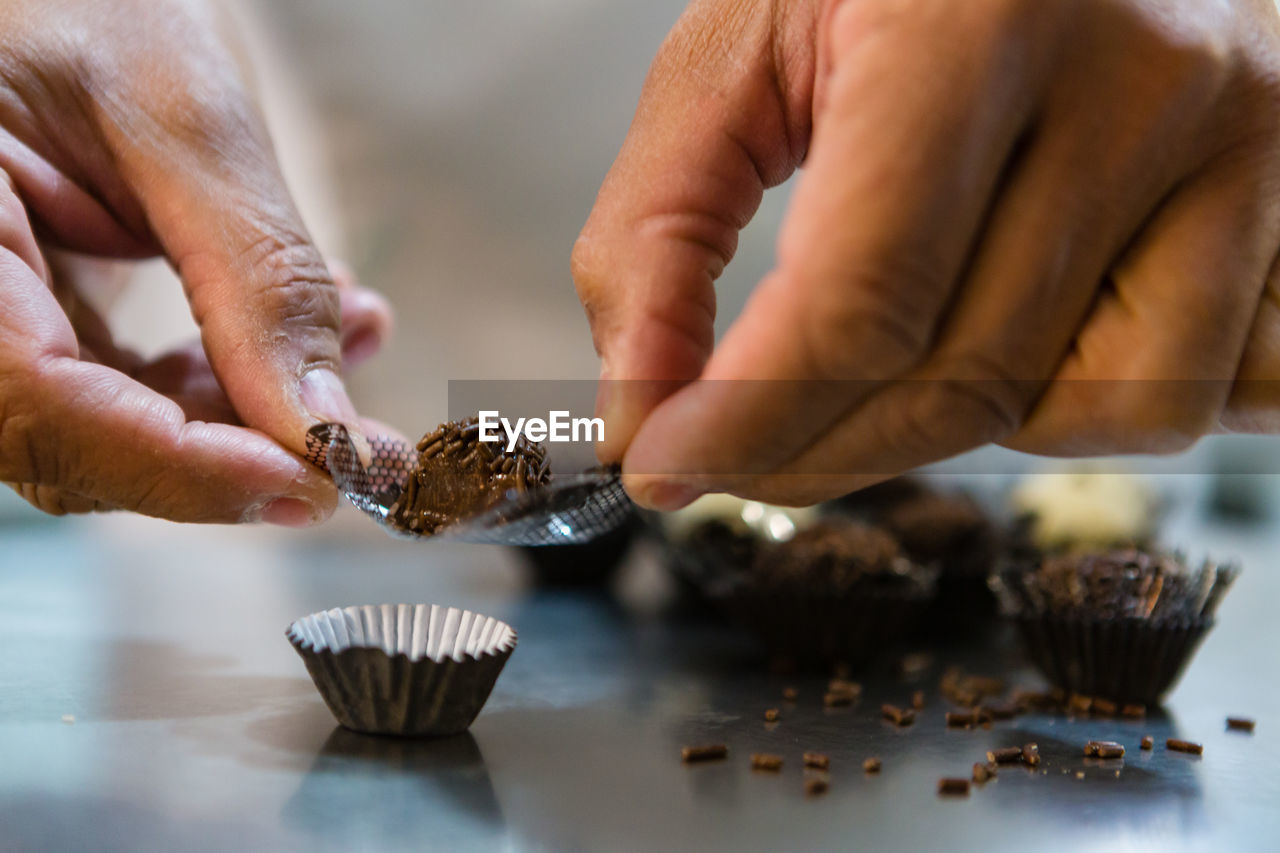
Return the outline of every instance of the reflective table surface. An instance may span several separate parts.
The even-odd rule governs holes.
[[[1029,715],[974,731],[946,730],[936,680],[947,663],[1036,685],[1011,636],[936,651],[936,666],[916,683],[890,675],[865,679],[865,697],[853,708],[823,709],[822,678],[771,675],[745,638],[676,599],[652,552],[636,551],[607,591],[555,591],[531,587],[514,553],[478,546],[424,546],[338,530],[308,534],[185,528],[134,519],[9,524],[0,537],[0,851],[137,850],[662,849],[1015,849],[1275,849],[1280,823],[1280,582],[1273,566],[1280,530],[1207,524],[1189,512],[1175,519],[1174,541],[1243,561],[1246,571],[1220,611],[1218,624],[1162,713],[1138,722]],[[505,619],[519,630],[519,646],[470,734],[437,742],[367,737],[336,728],[282,632],[299,615],[332,606],[400,601],[455,604]],[[938,797],[940,776],[966,776],[989,747],[1031,742],[1041,747],[1041,772],[1012,767],[965,798]],[[899,730],[878,719],[881,701],[905,703],[914,689],[924,689],[928,704],[913,726]],[[806,797],[799,757],[808,749],[831,755],[830,791]],[[1088,739],[1118,739],[1128,748],[1120,762],[1085,761],[1081,746]],[[682,766],[682,745],[726,742],[728,761]],[[751,771],[750,752],[778,752],[786,761],[780,774]],[[1204,743],[1201,758],[1164,750],[1169,735]],[[1225,731],[1228,714],[1258,719],[1253,735]],[[864,776],[862,760],[880,756],[883,772]],[[780,701],[787,684],[800,692],[794,706]],[[1155,736],[1155,751],[1136,749],[1143,733]],[[777,725],[761,719],[769,706],[782,709]]]

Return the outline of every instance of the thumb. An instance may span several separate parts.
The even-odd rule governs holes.
[[[287,189],[262,120],[234,78],[228,58],[224,76],[212,81],[193,81],[179,104],[150,117],[160,129],[141,140],[126,137],[118,124],[106,128],[123,175],[144,212],[152,232],[181,277],[213,371],[242,422],[264,432],[298,454],[305,453],[305,432],[317,422],[341,422],[359,436],[357,417],[340,377],[340,300],[332,276],[311,239]]]
[[[765,188],[783,182],[800,162],[807,137],[813,60],[800,39],[785,37],[807,26],[798,20],[778,21],[769,4],[700,0],[691,5],[666,40],[650,69],[630,131],[573,251],[573,277],[603,363],[596,413],[608,423],[599,453],[606,462],[620,459],[645,416],[664,398],[700,374],[714,346],[715,281],[735,253],[739,231],[755,213]],[[799,54],[792,57],[787,44],[795,44]]]

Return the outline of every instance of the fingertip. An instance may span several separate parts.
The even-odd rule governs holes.
[[[343,380],[329,367],[317,367],[304,374],[299,383],[299,397],[310,415],[318,421],[324,423],[340,423],[351,425],[356,423],[358,417],[354,406],[347,394]]]
[[[635,503],[647,509],[665,512],[672,512],[686,507],[704,494],[704,490],[693,484],[667,478],[644,475],[629,475],[624,478],[624,487]]]
[[[295,498],[285,497],[270,501],[261,511],[258,518],[267,524],[292,528],[302,528],[311,526],[324,519],[317,519],[314,506],[306,501]]]

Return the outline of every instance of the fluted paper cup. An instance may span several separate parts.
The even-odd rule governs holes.
[[[481,710],[517,641],[516,632],[503,621],[449,606],[400,604],[355,606],[318,612],[294,621],[285,634],[300,656],[327,706],[342,726],[363,733],[409,736],[447,736],[465,731]]]
[[[1199,568],[1188,568],[1180,555],[1165,555],[1149,552],[1183,567],[1183,573],[1164,576],[1157,592],[1138,613],[1120,605],[1125,599],[1103,602],[1111,608],[1099,611],[1084,601],[1064,602],[1041,584],[1036,563],[1011,564],[992,577],[992,585],[1007,616],[1014,621],[1032,662],[1056,688],[1120,702],[1158,703],[1174,687],[1215,621],[1216,608],[1238,575],[1238,568],[1206,561]],[[1119,559],[1128,553],[1143,556],[1141,552],[1082,554],[1077,559]]]

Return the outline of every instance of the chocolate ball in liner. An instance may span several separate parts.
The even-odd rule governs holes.
[[[520,436],[512,450],[508,450],[508,436],[497,442],[481,441],[479,418],[472,417],[461,421],[446,423],[424,436],[416,446],[418,457],[404,485],[404,490],[388,510],[387,519],[395,528],[423,535],[432,535],[456,523],[479,515],[499,503],[511,493],[524,494],[551,481],[545,448]]]
[[[672,513],[652,514],[664,545],[666,564],[686,597],[717,607],[725,586],[738,584],[740,574],[749,570],[759,550],[768,544],[789,538],[799,529],[811,524],[819,515],[814,508],[777,507],[724,494],[712,494],[701,497],[687,508]]]
[[[966,495],[928,491],[898,503],[880,516],[880,524],[898,540],[906,555],[916,563],[938,568],[937,594],[921,625],[922,632],[931,636],[980,637],[983,629],[996,623],[997,602],[987,582],[1000,557],[1002,545],[997,529],[976,501]]]
[[[992,583],[1006,614],[1016,623],[1032,661],[1052,684],[1065,690],[1122,702],[1156,704],[1173,687],[1213,623],[1216,609],[1239,570],[1207,561],[1198,568],[1189,568],[1181,555],[1150,550],[1128,549],[1047,557],[1033,568],[1014,566],[1002,570]]]
[[[825,666],[836,662],[863,668],[912,634],[933,596],[936,571],[919,566],[903,556],[895,540],[884,531],[844,519],[830,519],[814,523],[783,542],[760,542],[749,569],[730,571],[709,591],[736,620],[755,633],[773,654],[787,657],[804,666]]]
[[[302,659],[324,701],[340,724],[355,731],[373,734],[411,736],[447,736],[465,731],[481,710],[517,641],[516,632],[504,622],[457,608],[402,604],[338,608],[311,614],[292,623],[285,634]]]

